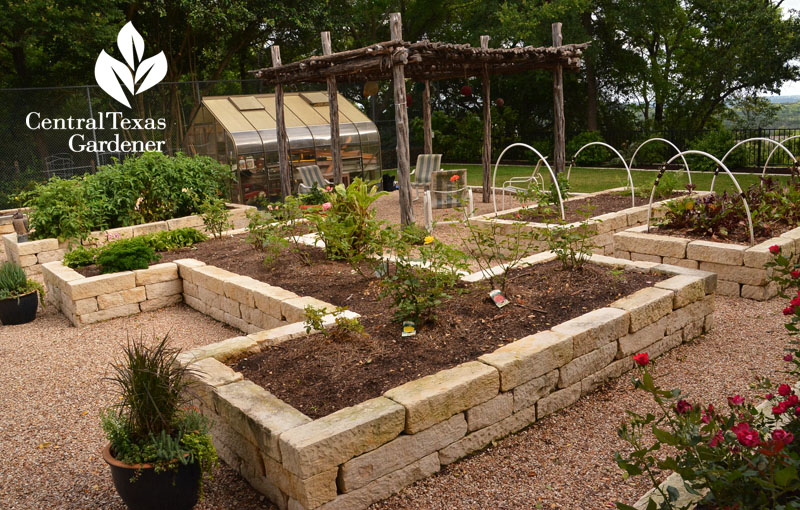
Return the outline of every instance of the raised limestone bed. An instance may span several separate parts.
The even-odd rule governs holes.
[[[596,247],[594,251],[599,254],[610,255],[614,254],[613,234],[632,227],[646,224],[648,215],[648,208],[647,201],[638,199],[645,204],[597,215],[587,218],[596,233],[588,239]],[[538,231],[553,227],[558,224],[558,217],[550,224],[542,222],[532,222],[506,218],[507,216],[519,213],[523,208],[519,207],[499,212],[497,217],[492,213],[482,215],[474,217],[472,221],[487,223],[495,223],[508,226],[508,231],[512,231],[515,225],[522,225],[526,229]],[[581,194],[565,200],[565,204],[583,201],[588,198],[600,196],[611,193],[619,193],[626,192],[626,203],[630,203],[630,190],[625,188],[615,188],[608,190],[586,194]],[[664,204],[667,200],[653,203],[652,212],[652,218],[661,217],[664,213]],[[582,220],[566,223],[566,227],[576,229],[580,227]],[[543,241],[537,244],[539,249],[545,249],[547,244]],[[554,210],[558,210],[558,206],[553,206]]]
[[[778,245],[786,256],[796,253],[800,250],[800,228],[796,228],[752,246],[648,233],[645,226],[634,228],[614,234],[615,257],[633,260],[670,264],[712,272],[718,274],[717,294],[739,297],[762,301],[777,296],[777,287],[768,281],[768,272],[763,266],[773,258],[769,251],[769,246]]]
[[[22,242],[18,242],[12,226],[11,233],[2,235],[4,251],[8,260],[12,261],[20,265],[28,276],[42,281],[42,265],[49,262],[62,260],[69,246],[69,241],[62,241],[52,238]],[[183,217],[162,221],[92,232],[88,240],[84,244],[104,245],[111,240],[128,238],[160,231],[173,230],[186,227],[191,227],[203,230],[204,223],[202,217],[197,215]],[[236,229],[247,226],[246,211],[253,209],[253,206],[229,203],[228,207],[231,221]],[[4,233],[1,218],[0,220],[0,234]]]
[[[599,309],[505,345],[478,358],[392,388],[384,394],[313,420],[224,364],[259,353],[267,347],[301,338],[306,334],[301,322],[228,340],[181,354],[181,361],[196,369],[198,407],[214,420],[213,437],[220,456],[281,509],[361,509],[493,442],[569,405],[609,379],[617,377],[632,368],[631,354],[645,350],[655,357],[711,329],[716,274],[661,264],[626,261],[594,254],[591,262],[635,272],[665,274],[669,277]],[[527,259],[532,265],[553,260],[548,252]],[[466,279],[477,280],[481,275],[472,275]]]
[[[42,265],[49,300],[76,326],[131,315],[172,305],[182,301],[199,311],[246,333],[256,332],[304,320],[304,306],[309,305],[333,310],[332,305],[310,297],[302,297],[278,287],[271,286],[248,277],[238,275],[193,259],[181,259],[153,265],[146,269],[86,277],[57,261]]]

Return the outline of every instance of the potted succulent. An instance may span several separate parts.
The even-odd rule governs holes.
[[[34,320],[38,309],[39,300],[44,307],[44,298],[45,292],[43,287],[39,282],[28,278],[23,269],[18,265],[10,261],[0,264],[0,322],[5,325],[25,324]]]
[[[103,449],[103,458],[109,464],[116,489],[130,510],[191,510],[202,495],[202,484],[217,462],[217,455],[210,436],[208,419],[188,405],[188,369],[177,361],[178,350],[169,346],[168,337],[164,336],[150,345],[141,338],[127,341],[122,360],[112,364],[113,374],[109,379],[116,385],[119,396],[118,402],[101,414],[102,427],[110,443]]]

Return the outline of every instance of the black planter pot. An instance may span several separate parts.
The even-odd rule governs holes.
[[[103,458],[110,465],[113,481],[117,492],[130,510],[191,510],[198,501],[199,489],[199,484],[202,474],[199,463],[182,465],[176,470],[168,470],[157,474],[151,465],[146,464],[141,467],[124,464],[113,458],[110,452],[110,444],[103,449]],[[135,477],[134,482],[130,480]]]
[[[18,297],[0,300],[0,321],[4,325],[12,325],[28,323],[34,320],[38,309],[38,291],[33,291],[29,293]]]

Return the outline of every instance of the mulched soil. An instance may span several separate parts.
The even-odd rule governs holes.
[[[471,360],[504,344],[545,329],[602,306],[661,279],[657,275],[625,274],[623,279],[598,266],[587,265],[580,271],[562,271],[558,262],[514,271],[506,289],[506,295],[513,303],[500,310],[488,299],[488,284],[460,285],[459,294],[437,308],[437,323],[422,326],[416,336],[401,338],[399,324],[393,320],[389,301],[380,299],[378,279],[364,277],[344,263],[325,260],[322,250],[308,247],[302,248],[312,261],[309,267],[287,253],[279,264],[265,269],[260,254],[237,237],[204,242],[196,248],[165,254],[164,260],[189,257],[290,290],[300,295],[310,295],[361,314],[367,337],[336,342],[317,335],[269,348],[258,355],[239,361],[234,368],[314,419],[377,396],[389,389],[409,381]]]
[[[750,244],[749,230],[746,221],[729,231],[728,235],[723,237],[712,234],[705,234],[685,228],[676,228],[666,225],[651,227],[650,232],[655,234],[699,240],[710,241],[733,244],[746,245]],[[778,223],[767,226],[761,226],[754,224],[754,237],[755,243],[759,243],[782,234],[796,227],[782,223]]]
[[[569,222],[581,221],[590,217],[618,211],[632,207],[631,202],[630,191],[626,192],[611,192],[595,195],[587,198],[566,200],[564,204],[565,220]],[[550,206],[550,214],[545,214],[536,207],[521,210],[514,213],[510,213],[500,216],[501,219],[535,222],[559,221],[560,210],[557,204]],[[648,205],[649,197],[645,198],[636,196],[635,201],[636,206]],[[684,194],[676,191],[668,198],[672,198]],[[655,197],[654,201],[663,200]]]

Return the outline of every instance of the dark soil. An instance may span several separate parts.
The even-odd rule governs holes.
[[[287,252],[281,262],[270,268],[264,268],[261,255],[238,237],[207,241],[195,247],[165,254],[163,261],[189,257],[290,290],[301,295],[310,295],[361,314],[367,337],[337,342],[315,335],[268,348],[259,354],[239,361],[233,368],[314,419],[380,395],[387,390],[409,381],[471,360],[504,344],[545,329],[599,307],[663,278],[659,276],[631,273],[617,278],[604,268],[588,264],[581,271],[562,271],[556,262],[514,271],[504,293],[513,303],[499,310],[488,298],[489,284],[460,285],[458,294],[437,309],[438,322],[421,326],[416,336],[402,338],[400,325],[393,320],[389,302],[380,300],[378,279],[364,277],[345,263],[325,260],[322,250],[303,247],[312,264],[306,265]]]
[[[583,220],[591,217],[622,210],[632,207],[630,191],[625,192],[609,192],[582,199],[566,200],[564,204],[565,220],[570,223]],[[557,204],[549,207],[549,214],[537,207],[530,208],[500,216],[501,219],[535,222],[557,222],[560,218],[560,210]],[[645,198],[636,196],[635,201],[636,206],[648,205],[649,197]],[[684,194],[680,192],[675,192],[668,198],[673,198]],[[665,200],[656,197],[653,201]]]
[[[749,230],[746,221],[728,232],[726,236],[717,235],[709,233],[705,234],[686,228],[675,228],[669,225],[663,226],[651,227],[650,232],[656,234],[700,240],[710,241],[733,244],[748,245],[750,244]],[[754,237],[755,243],[759,243],[782,234],[796,227],[783,223],[776,223],[765,226],[756,225],[754,221]]]

